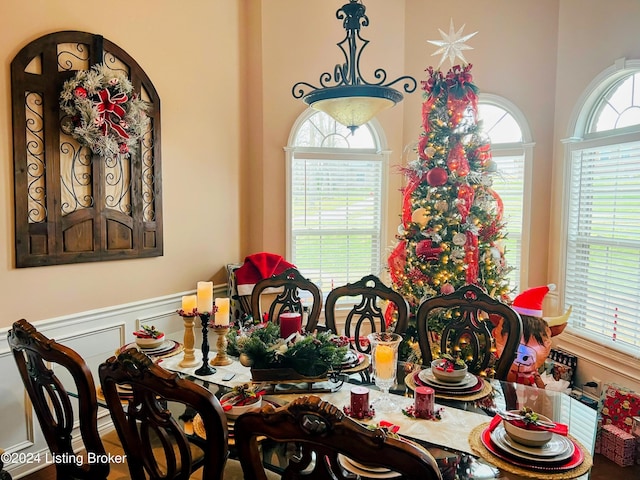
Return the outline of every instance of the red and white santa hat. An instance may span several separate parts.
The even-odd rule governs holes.
[[[514,300],[512,305],[511,305],[514,310],[521,314],[537,317],[542,317],[543,311],[542,306],[545,295],[550,291],[554,291],[556,287],[553,283],[545,286],[534,287],[520,293]]]

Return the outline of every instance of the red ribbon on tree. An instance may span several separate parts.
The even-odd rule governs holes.
[[[467,176],[470,172],[470,168],[464,148],[462,144],[458,142],[451,149],[448,156],[447,161],[447,166],[451,172],[455,172],[458,176],[462,177]]]
[[[495,199],[496,203],[496,221],[498,222],[502,219],[504,207],[503,202],[499,194],[494,190],[490,188],[487,188],[487,192]]]
[[[427,100],[423,102],[422,109],[422,118],[423,126],[425,133],[429,133],[430,131],[429,119],[432,108],[436,101],[436,97],[430,96]],[[423,153],[421,149],[419,153]]]
[[[414,192],[422,180],[422,176],[417,175],[414,171],[410,173],[407,173],[408,181],[406,186],[402,190],[403,194],[402,217],[403,226],[406,228],[409,223],[411,223],[413,210],[412,211],[411,197]]]
[[[457,208],[461,216],[461,219],[464,224],[470,211],[471,207],[473,203],[475,192],[472,186],[465,184],[463,184],[458,187],[458,200],[456,203]]]
[[[406,249],[407,245],[407,241],[402,239],[397,245],[389,256],[388,261],[390,275],[392,280],[395,285],[399,286],[401,285],[400,276],[404,271],[406,263],[406,259],[407,253]]]
[[[126,114],[125,109],[118,104],[127,102],[128,98],[126,94],[121,93],[111,97],[111,92],[107,89],[103,89],[97,93],[100,99],[96,104],[96,109],[99,115],[103,135],[107,135],[109,128],[112,128],[121,137],[125,139],[130,138],[125,129],[119,124]]]
[[[465,262],[467,266],[466,275],[466,284],[472,284],[477,282],[479,271],[478,261],[479,257],[478,244],[478,239],[476,235],[470,231],[466,231],[465,256]]]
[[[388,329],[391,326],[394,320],[394,315],[397,309],[395,304],[393,302],[389,302],[386,307],[384,315],[385,325]]]

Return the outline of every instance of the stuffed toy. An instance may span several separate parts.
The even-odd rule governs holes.
[[[543,389],[545,385],[540,376],[539,372],[550,352],[552,347],[551,338],[564,330],[571,312],[570,307],[565,314],[558,317],[543,318],[542,304],[545,296],[548,292],[555,289],[555,284],[531,288],[521,293],[515,298],[511,307],[520,314],[522,320],[523,332],[520,345],[506,380],[527,385],[535,385]],[[502,353],[506,340],[507,332],[503,325],[503,319],[500,318],[492,332],[496,342],[496,352],[499,357]]]

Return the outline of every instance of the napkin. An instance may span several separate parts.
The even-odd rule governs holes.
[[[568,436],[568,425],[560,423],[556,423],[555,427],[546,427],[538,425],[530,425],[528,428],[535,430],[546,430],[564,436]],[[491,433],[500,423],[503,419],[499,415],[495,415],[491,421],[488,428]],[[525,422],[517,420],[512,420],[511,423],[516,426],[523,428],[527,428]]]
[[[510,420],[510,423],[518,427],[527,429],[532,430],[543,430],[552,432],[560,435],[567,436],[568,434],[568,425],[555,422],[555,427],[549,427],[541,425],[533,424],[527,425],[524,421],[516,420]]]

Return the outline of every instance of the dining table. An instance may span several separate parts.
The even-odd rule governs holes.
[[[376,412],[372,408],[371,415],[355,419],[367,425],[392,427],[398,434],[423,446],[434,456],[445,480],[500,479],[527,479],[550,480],[576,478],[582,480],[588,480],[592,464],[597,426],[597,412],[566,393],[471,375],[468,387],[450,388],[432,383],[430,369],[412,363],[398,362],[396,381],[390,392],[396,409],[386,412]],[[267,389],[263,398],[275,406],[282,406],[302,395],[314,394],[349,414],[351,390],[356,387],[368,389],[369,399],[373,406],[381,394],[373,382],[366,382],[361,375],[338,373],[333,376],[311,382],[291,381],[261,382]],[[561,435],[555,433],[549,448],[544,452],[514,444],[505,433],[504,423],[497,413],[523,409],[526,406],[568,429]],[[252,370],[232,357],[229,365],[215,366],[215,373],[205,376],[196,374],[197,367],[180,367],[181,353],[155,359],[161,367],[214,390],[219,397],[237,387],[253,383]],[[434,414],[432,418],[414,418],[414,390],[423,384],[435,387]],[[284,460],[282,455],[273,455],[273,467],[276,471]],[[202,362],[202,353],[196,349],[196,358]],[[379,478],[372,474],[369,478]]]

